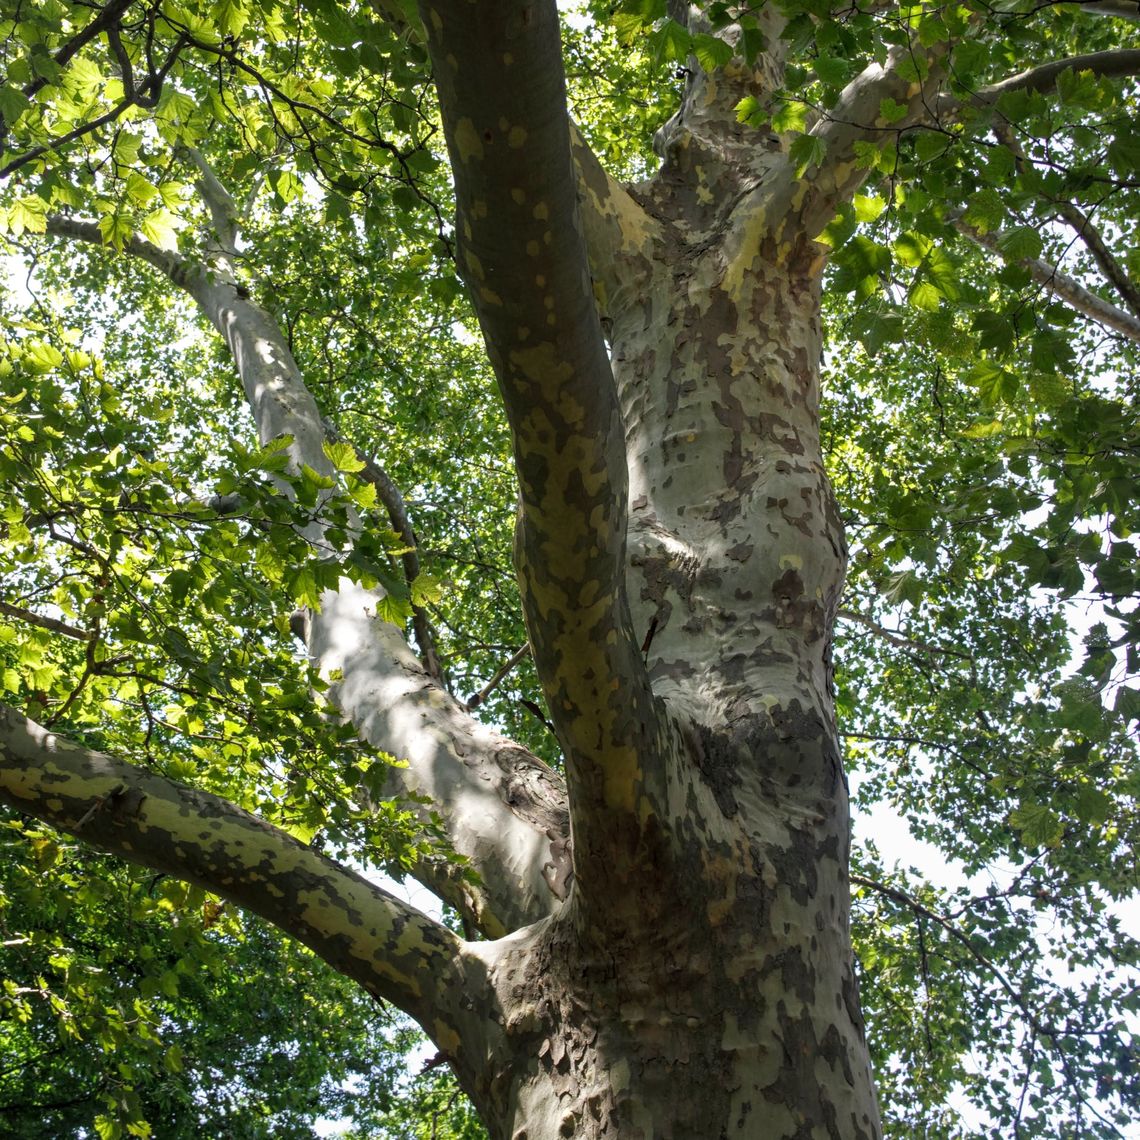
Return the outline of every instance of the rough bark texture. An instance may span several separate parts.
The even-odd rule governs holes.
[[[765,8],[766,53],[690,79],[680,110],[656,140],[664,163],[648,184],[617,187],[567,122],[555,4],[513,0],[425,2],[422,9],[456,182],[458,250],[512,427],[520,490],[517,566],[533,655],[564,756],[565,778],[474,720],[432,678],[394,628],[373,620],[375,597],[345,581],[304,624],[310,652],[361,737],[408,763],[393,778],[433,800],[456,850],[471,859],[478,883],[426,866],[423,877],[492,941],[464,943],[361,880],[225,804],[113,760],[72,748],[11,712],[0,718],[0,798],[121,855],[191,878],[270,917],[341,969],[416,1015],[448,1058],[497,1139],[763,1137],[767,1140],[873,1140],[881,1135],[852,967],[848,922],[848,812],[831,694],[830,645],[846,561],[843,531],[823,467],[818,426],[822,249],[813,239],[863,176],[852,160],[854,143],[875,133],[884,96],[909,109],[894,130],[919,121],[938,100],[938,60],[912,42],[852,80],[832,116],[811,128],[827,145],[824,163],[798,178],[785,139],[739,125],[733,108],[746,93],[764,99],[783,73],[779,16]],[[291,434],[293,462],[325,471],[320,416],[276,322],[236,287],[230,264],[239,218],[205,166],[200,190],[214,225],[200,264],[134,240],[127,248],[189,293],[229,344],[263,440]],[[97,230],[70,219],[52,219],[53,234],[97,241]],[[922,79],[901,80],[894,67],[903,56]]]

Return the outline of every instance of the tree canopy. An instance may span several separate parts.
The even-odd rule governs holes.
[[[494,290],[519,287],[475,268],[453,218],[503,217],[476,170],[453,169],[447,155],[483,153],[463,103],[491,96],[459,86],[430,57],[433,10],[395,0],[3,2],[0,219],[8,269],[0,333],[0,671],[7,765],[45,731],[153,779],[177,782],[199,810],[239,829],[250,814],[299,841],[296,856],[422,879],[443,898],[454,931],[493,940],[544,913],[533,899],[568,891],[562,848],[517,872],[520,893],[508,895],[483,868],[476,798],[509,783],[536,835],[563,836],[567,811],[557,784],[577,739],[552,706],[543,655],[563,634],[525,625],[512,554],[520,480],[527,518],[518,547],[532,610],[549,606],[573,526],[529,490],[550,473],[527,447],[545,428],[499,396],[467,287],[495,356]],[[1123,1136],[1140,1110],[1138,930],[1120,919],[1137,886],[1140,389],[1140,16],[1131,0],[913,4],[784,0],[755,7],[625,0],[564,11],[560,35],[574,154],[537,122],[505,130],[507,163],[549,166],[566,202],[606,201],[585,225],[587,246],[602,245],[663,160],[679,162],[671,118],[685,102],[691,127],[729,97],[732,128],[691,192],[716,220],[760,192],[760,175],[736,176],[727,154],[772,155],[826,272],[820,434],[850,551],[834,646],[835,698],[854,804],[853,940],[885,1130],[890,1137]],[[308,1136],[317,1115],[352,1117],[358,1136],[409,1135],[381,1114],[401,1093],[395,1067],[410,1032],[352,980],[331,938],[300,932],[233,881],[235,897],[312,949],[179,878],[179,855],[138,870],[99,854],[135,779],[108,769],[106,788],[61,838],[7,787],[0,902],[0,1133]],[[949,867],[949,875],[900,864],[861,820],[891,814]],[[437,735],[469,742],[474,792],[431,766],[429,716],[451,717]],[[607,277],[592,267],[598,334],[567,367],[588,372],[613,342]],[[618,397],[577,411],[599,453],[623,447]],[[352,685],[356,636],[399,665],[388,689]],[[601,563],[624,541],[624,522],[599,508],[586,516]],[[584,453],[566,459],[575,493],[626,460]],[[375,599],[359,627],[328,601],[354,590]],[[654,625],[605,660],[650,661]],[[556,691],[588,708],[589,668]],[[769,68],[763,93],[741,95],[739,74]],[[554,245],[582,235],[534,216]],[[492,737],[503,776],[477,767]],[[432,1033],[427,996],[411,1013]],[[448,1085],[429,1111],[454,1112]]]

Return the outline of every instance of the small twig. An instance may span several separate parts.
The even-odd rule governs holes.
[[[1085,245],[1105,276],[1135,315],[1140,318],[1140,292],[1107,245],[1090,217],[1072,202],[1058,203],[1058,213],[1073,229]]]
[[[110,802],[114,802],[125,790],[125,785],[119,784],[105,795],[96,797],[88,809],[76,822],[73,826],[73,830],[78,832],[100,811]]]
[[[406,581],[410,587],[421,572],[417,549],[417,540],[408,515],[406,505],[399,489],[384,469],[352,445],[360,461],[365,464],[359,475],[375,487],[379,498],[386,510],[393,529],[400,537],[407,549],[401,556],[401,563]],[[413,630],[427,672],[441,687],[446,687],[443,669],[438,656],[435,633],[425,610],[413,604],[412,611]],[[331,442],[349,442],[331,421],[323,420],[325,432]]]
[[[974,660],[971,654],[958,650],[941,647],[906,637],[885,627],[864,615],[852,610],[841,609],[837,615],[840,619],[854,622],[882,637],[890,643],[900,647],[914,649],[934,655],[951,656],[970,661]]]
[[[1002,234],[997,231],[983,233],[959,217],[953,223],[958,230],[977,244],[1023,267],[1037,284],[1058,297],[1076,311],[1135,342],[1140,343],[1140,319],[1114,305],[1093,293],[1053,265],[1038,258],[1026,257],[1022,258],[1008,257],[1001,247]]]
[[[530,652],[530,645],[528,641],[519,649],[498,669],[487,683],[477,692],[467,698],[466,707],[468,711],[472,711],[481,705],[489,695]]]

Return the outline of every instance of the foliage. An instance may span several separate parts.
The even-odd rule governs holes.
[[[525,640],[510,564],[514,488],[508,439],[451,259],[449,186],[417,22],[403,6],[248,3],[81,4],[4,5],[2,204],[7,247],[27,285],[10,285],[0,346],[1,666],[5,699],[51,726],[222,794],[332,851],[406,870],[434,841],[405,805],[375,803],[371,758],[333,721],[289,636],[289,613],[340,571],[393,583],[397,623],[428,610],[452,693],[476,694]],[[961,872],[954,882],[928,882],[864,841],[856,855],[858,950],[891,1136],[1117,1135],[1140,1102],[1135,944],[1113,907],[1136,891],[1138,663],[1137,344],[1090,321],[1032,275],[1031,261],[1059,264],[1099,298],[1120,300],[1081,218],[1109,237],[1123,281],[1140,278],[1136,80],[1073,68],[1050,91],[1014,88],[987,102],[978,93],[1035,63],[1138,43],[1133,25],[1057,4],[835,7],[785,0],[793,59],[774,98],[740,105],[740,122],[783,139],[805,171],[824,157],[810,129],[860,69],[909,37],[940,46],[954,106],[938,129],[892,130],[900,105],[879,108],[888,126],[858,154],[868,181],[822,235],[831,252],[824,434],[853,549],[837,652],[841,713],[859,808],[887,807]],[[260,927],[170,884],[111,867],[14,818],[5,833],[5,1054],[19,1059],[0,1079],[4,1113],[43,1104],[46,1085],[77,1104],[44,1121],[60,1136],[96,1127],[157,1134],[302,1135],[315,1115],[352,1111],[361,1135],[419,1135],[439,1111],[456,1137],[477,1134],[441,1072],[420,1079],[382,1121],[358,1109],[391,1093],[385,1033],[367,1002]],[[279,320],[323,413],[346,440],[341,528],[363,511],[378,542],[351,566],[320,558],[300,535],[327,486],[303,472],[286,499],[281,448],[255,445],[223,352],[157,277],[120,256],[133,238],[208,259],[192,147],[245,207],[243,286]],[[624,178],[652,169],[651,132],[669,116],[688,69],[722,66],[729,5],[707,4],[708,28],[690,33],[653,0],[593,6],[565,32],[572,108],[599,155]],[[481,714],[553,761],[558,758],[527,661],[483,700]],[[377,458],[405,496],[424,578],[400,585],[401,543],[356,456]],[[84,251],[47,234],[53,214],[95,218],[108,250]],[[298,1017],[313,1019],[331,1048],[319,1057],[282,1050]],[[227,961],[267,997],[237,1000]],[[305,1055],[312,1068],[281,1083],[280,1063]],[[742,50],[757,51],[761,27],[746,15]],[[983,1124],[946,1106],[967,1098]],[[1073,622],[1087,627],[1072,661]]]
[[[99,1137],[150,1136],[314,1137],[317,1119],[345,1115],[360,1100],[377,1107],[390,1102],[399,1073],[389,1042],[395,1028],[390,1014],[303,948],[195,888],[83,851],[42,826],[5,818],[0,889],[0,974],[4,978],[0,1002],[0,1134],[11,1136]]]

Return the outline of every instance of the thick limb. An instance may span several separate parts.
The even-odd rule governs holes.
[[[426,737],[422,729],[424,710],[456,705],[432,680],[399,631],[375,618],[375,598],[347,583],[307,625],[314,662],[321,670],[341,669],[342,712],[358,726],[371,744],[409,763],[392,771],[391,792],[429,796],[447,829],[455,851],[468,859],[479,880],[465,880],[436,870],[424,876],[452,904],[462,907],[480,930],[494,935],[544,916],[560,904],[551,883],[564,883],[569,856],[565,848],[566,814],[561,779],[536,757],[490,734],[474,719],[458,711],[442,716]],[[211,270],[136,238],[126,243],[124,251],[148,263],[191,295],[229,344],[262,440],[291,435],[290,457],[295,465],[330,471],[323,449],[325,426],[276,321],[236,285],[223,260]],[[56,216],[49,221],[49,234],[102,244],[97,226]],[[537,790],[526,797],[518,792],[522,784]],[[312,537],[320,542],[319,521]]]

